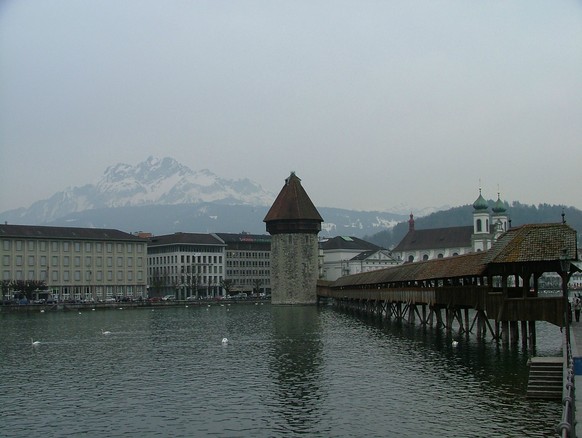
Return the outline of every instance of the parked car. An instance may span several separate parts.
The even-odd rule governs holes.
[[[175,296],[173,295],[167,295],[162,298],[163,301],[171,301],[175,300]]]

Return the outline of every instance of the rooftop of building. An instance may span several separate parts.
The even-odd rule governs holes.
[[[281,221],[293,221],[297,220],[323,222],[322,218],[301,184],[301,179],[297,177],[293,171],[290,176],[285,181],[284,185],[264,219],[264,222]]]
[[[413,229],[409,231],[392,251],[409,251],[444,248],[453,248],[468,247],[472,246],[471,238],[473,231],[473,226],[459,226],[455,227],[451,227],[428,229],[419,230]]]
[[[189,244],[208,245],[225,246],[224,242],[217,236],[212,234],[181,232],[176,233],[151,237],[147,246],[156,246],[176,244]]]
[[[64,227],[43,226],[2,224],[0,227],[0,237],[48,239],[73,239],[96,240],[118,240],[147,241],[144,239],[129,233],[114,229],[90,228]]]
[[[320,243],[320,248],[323,250],[346,250],[369,251],[376,251],[384,248],[356,237],[350,236],[337,236],[332,238],[325,240]]]

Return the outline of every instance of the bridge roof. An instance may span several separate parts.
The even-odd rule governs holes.
[[[342,277],[338,279],[333,283],[332,287],[338,287],[350,285],[358,285],[430,280],[446,278],[455,278],[476,276],[480,276],[484,274],[486,267],[484,260],[486,253],[480,252],[452,257],[432,260],[409,263],[393,267]]]
[[[503,264],[531,263],[544,262],[549,269],[557,269],[560,259],[565,255],[568,260],[578,261],[576,238],[576,231],[565,224],[529,224],[511,229],[502,235],[489,251],[473,253],[451,257],[418,262],[408,263],[394,267],[342,277],[333,282],[332,287],[366,285],[451,278],[474,277],[486,275],[489,270],[495,271],[494,267]]]
[[[578,257],[577,250],[576,231],[566,224],[558,223],[549,223],[545,224],[528,224],[512,228],[502,235],[488,253],[486,263],[498,263],[543,262],[559,261],[563,257],[575,261]]]

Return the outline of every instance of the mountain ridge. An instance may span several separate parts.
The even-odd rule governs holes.
[[[34,202],[29,208],[14,209],[0,213],[0,221],[19,224],[107,228],[114,228],[130,232],[142,231],[160,235],[176,232],[249,232],[255,234],[264,234],[266,230],[263,220],[276,195],[266,191],[258,184],[248,179],[230,180],[219,177],[207,169],[193,171],[172,158],[166,157],[161,159],[152,156],[134,166],[122,162],[108,167],[97,183],[64,189],[47,199]],[[342,235],[363,238],[386,248],[394,247],[406,232],[409,214],[414,212],[417,228],[433,228],[472,224],[472,206],[414,209],[400,205],[399,212],[363,211],[316,206],[324,220],[320,236],[327,237]],[[582,212],[572,207],[552,206],[545,204],[535,207],[514,202],[511,206],[506,204],[515,225],[545,221],[559,221],[561,209],[575,229],[582,230]]]
[[[181,231],[204,232],[250,232],[259,234],[265,232],[265,225],[262,221],[276,196],[249,179],[230,180],[219,177],[207,169],[193,171],[172,158],[158,158],[151,156],[136,165],[121,163],[108,166],[100,179],[94,184],[71,187],[56,193],[47,199],[34,202],[29,208],[20,208],[0,213],[0,220],[4,222],[35,225],[115,228],[131,232],[140,231],[162,234]],[[363,212],[337,208],[319,208],[326,220],[322,227],[322,235],[346,234],[359,236],[393,227],[407,216],[385,212]]]
[[[53,221],[70,214],[96,209],[148,205],[174,205],[190,203],[215,202],[248,205],[268,205],[274,198],[274,194],[265,190],[258,184],[248,179],[232,180],[221,178],[208,170],[194,171],[169,157],[161,159],[152,156],[134,166],[124,163],[120,163],[107,167],[102,177],[94,184],[71,187],[56,193],[47,199],[36,201],[28,208],[21,208],[5,211],[0,216],[11,222],[24,222],[40,224]]]

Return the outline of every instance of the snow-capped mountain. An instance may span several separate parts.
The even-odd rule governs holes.
[[[134,166],[122,163],[108,167],[98,182],[78,187],[73,187],[57,193],[48,199],[35,202],[27,209],[22,208],[1,213],[10,222],[41,224],[50,222],[73,213],[106,208],[163,205],[194,204],[204,202],[258,206],[270,205],[275,198],[274,194],[266,191],[258,184],[248,179],[236,180],[223,179],[208,170],[194,171],[169,157],[161,159],[150,156],[144,161]]]
[[[194,171],[171,158],[150,158],[134,166],[121,163],[108,167],[96,183],[67,189],[55,194],[48,199],[37,201],[28,208],[21,208],[0,213],[0,221],[17,224],[64,226],[98,228],[113,228],[131,232],[140,230],[157,234],[177,232],[247,232],[265,234],[264,217],[275,199],[276,195],[263,190],[261,186],[249,179],[229,180],[221,178],[208,170]],[[406,220],[408,216],[382,212],[365,212],[317,206],[325,221],[322,225],[322,235],[347,235],[360,237],[391,229],[399,222]]]

